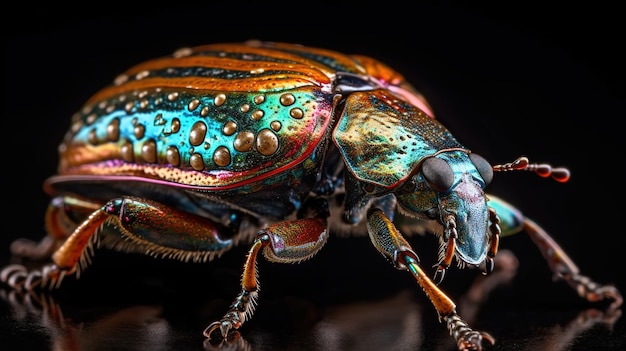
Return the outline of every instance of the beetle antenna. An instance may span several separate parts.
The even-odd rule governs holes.
[[[545,164],[529,163],[528,158],[522,156],[512,162],[493,166],[493,170],[502,172],[522,170],[523,171],[532,171],[543,178],[550,177],[559,182],[568,182],[570,175],[569,169],[560,167],[558,168],[554,168],[549,164]]]

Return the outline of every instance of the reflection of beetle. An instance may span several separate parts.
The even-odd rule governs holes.
[[[243,44],[215,44],[177,51],[174,55],[136,65],[115,80],[114,84],[95,94],[76,115],[60,149],[59,173],[44,184],[54,198],[45,219],[49,235],[37,245],[17,240],[11,248],[14,254],[30,258],[52,256],[53,263],[32,271],[21,265],[9,265],[0,272],[0,279],[17,290],[30,291],[41,287],[58,288],[63,278],[87,267],[96,243],[113,249],[196,262],[212,260],[243,240],[252,242],[243,272],[240,293],[222,319],[206,327],[205,336],[225,338],[253,315],[258,289],[256,261],[261,248],[267,260],[283,263],[299,262],[314,255],[325,243],[329,230],[344,233],[368,232],[374,246],[398,268],[409,271],[431,300],[460,349],[481,349],[483,338],[493,343],[491,335],[473,330],[456,313],[454,303],[421,270],[418,257],[393,223],[416,232],[431,231],[439,237],[441,246],[435,280],[440,281],[455,257],[460,267],[478,267],[490,274],[500,237],[522,231],[528,233],[542,251],[554,273],[566,280],[582,297],[592,301],[608,298],[621,305],[621,294],[612,286],[600,286],[581,274],[568,257],[542,229],[501,200],[483,193],[495,171],[528,170],[565,182],[568,171],[530,163],[524,158],[496,167],[463,146],[437,121],[425,100],[399,74],[372,58],[289,44],[250,42]]]

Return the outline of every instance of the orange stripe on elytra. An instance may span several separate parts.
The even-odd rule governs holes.
[[[362,67],[358,66],[350,57],[334,51],[315,48],[305,47],[293,44],[279,43],[265,44],[268,46],[254,46],[229,43],[224,44],[212,44],[200,46],[192,48],[194,53],[200,53],[204,51],[213,51],[246,55],[244,54],[265,56],[281,60],[287,60],[303,64],[303,65],[315,67],[328,76],[336,74],[336,69],[328,67],[317,61],[312,60],[306,57],[312,54],[322,56],[327,56],[339,64],[347,68],[351,68],[353,73],[365,73]],[[302,51],[303,55],[297,53]]]
[[[260,93],[270,91],[284,90],[293,89],[305,86],[320,86],[319,82],[313,81],[301,75],[293,74],[278,74],[242,79],[226,79],[195,77],[165,78],[156,77],[130,81],[118,86],[110,86],[99,91],[88,100],[86,104],[92,104],[122,94],[139,90],[148,90],[156,88],[221,91],[234,92],[243,92],[254,91]]]
[[[311,47],[306,47],[285,43],[274,43],[270,48],[274,50],[285,50],[301,52],[305,55],[309,55],[313,54],[318,56],[329,57],[339,65],[348,68],[352,68],[352,70],[348,70],[352,73],[366,74],[367,73],[361,65],[350,56],[339,52],[326,49]]]
[[[359,55],[351,55],[358,62],[363,65],[368,75],[372,76],[385,82],[392,85],[399,85],[405,82],[405,78],[400,74],[388,66],[377,60],[370,57]]]
[[[277,62],[245,60],[231,58],[208,56],[187,56],[183,57],[165,57],[152,60],[135,66],[124,73],[129,76],[133,76],[141,72],[146,71],[164,70],[170,68],[197,67],[202,67],[220,69],[228,71],[237,71],[248,72],[254,71],[260,76],[264,75],[262,71],[283,71],[289,74],[295,74],[299,73],[308,77],[312,80],[326,84],[330,83],[330,78],[323,72],[310,65],[303,65],[299,63],[291,62],[287,63],[283,62]]]

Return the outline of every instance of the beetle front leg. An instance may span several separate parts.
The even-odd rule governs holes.
[[[219,334],[223,339],[227,338],[230,332],[240,328],[243,323],[251,318],[254,311],[259,288],[258,275],[256,264],[259,252],[264,249],[263,253],[268,261],[282,263],[296,263],[309,258],[319,251],[326,241],[327,237],[327,220],[323,218],[311,218],[276,223],[260,231],[256,237],[250,249],[245,262],[241,282],[241,291],[233,301],[227,313],[218,321],[211,323],[204,331],[204,335],[210,339],[213,334],[219,330]]]
[[[459,350],[482,350],[483,339],[492,344],[495,342],[494,338],[486,332],[474,331],[456,312],[456,305],[425,273],[419,265],[419,259],[409,244],[385,214],[381,210],[375,209],[368,212],[368,230],[370,238],[377,250],[390,260],[398,269],[407,270],[411,273],[430,300],[440,317],[445,321],[450,334],[455,340]]]
[[[600,284],[594,281],[590,278],[580,273],[579,269],[573,261],[546,231],[533,221],[527,218],[514,207],[502,200],[490,194],[489,206],[497,212],[502,230],[502,236],[508,236],[523,232],[527,233],[538,248],[548,264],[556,279],[563,279],[577,292],[579,296],[591,302],[596,302],[602,300],[613,300],[610,307],[613,309],[619,306],[623,303],[623,298],[619,290],[613,286]]]
[[[530,236],[531,240],[535,243],[546,260],[550,268],[555,274],[557,279],[563,279],[577,292],[579,296],[590,302],[597,302],[605,299],[614,300],[611,304],[611,308],[615,308],[619,306],[623,303],[623,298],[618,289],[610,285],[602,285],[597,283],[587,276],[580,274],[579,268],[575,264],[559,245],[538,225],[526,217],[523,223],[524,231]]]

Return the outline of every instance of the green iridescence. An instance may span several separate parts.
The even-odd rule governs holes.
[[[218,106],[215,102],[216,93],[197,94],[182,93],[172,101],[168,100],[168,91],[155,92],[135,101],[131,110],[126,110],[128,102],[118,98],[106,104],[97,104],[93,110],[80,116],[84,126],[72,137],[72,143],[79,144],[93,143],[93,138],[89,135],[95,132],[97,144],[113,142],[121,146],[125,143],[131,143],[135,160],[142,160],[142,149],[147,141],[154,141],[156,148],[158,164],[167,164],[167,149],[174,146],[179,152],[181,169],[191,169],[191,156],[195,153],[202,155],[205,171],[224,170],[239,172],[262,166],[277,168],[289,163],[314,147],[314,137],[323,135],[322,127],[326,126],[331,104],[329,98],[312,89],[289,90],[296,100],[292,105],[284,106],[280,100],[285,91],[274,93],[264,93],[262,101],[254,102],[261,94],[245,93],[229,93],[224,103]],[[241,136],[242,131],[255,138],[265,129],[264,135],[273,140],[273,134],[278,142],[277,150],[268,156],[256,151],[254,143],[248,150],[238,150],[235,145],[237,139],[251,141]],[[219,147],[228,149],[231,161],[228,165],[217,165],[212,158]],[[115,119],[119,119],[119,139],[112,141],[107,128]],[[200,121],[206,126],[206,134],[200,129],[194,132],[193,125]],[[302,114],[294,119],[292,109],[300,109]],[[93,123],[87,124],[94,114],[98,116]],[[116,107],[110,111],[106,111],[109,104]],[[192,140],[195,132],[197,142]],[[196,106],[191,107],[192,100]]]
[[[336,128],[333,136],[345,158],[347,165],[359,179],[386,187],[394,187],[411,175],[413,171],[424,158],[431,156],[443,149],[463,148],[445,127],[412,105],[399,101],[389,101],[384,90],[379,91],[354,93],[347,98],[346,106]]]

